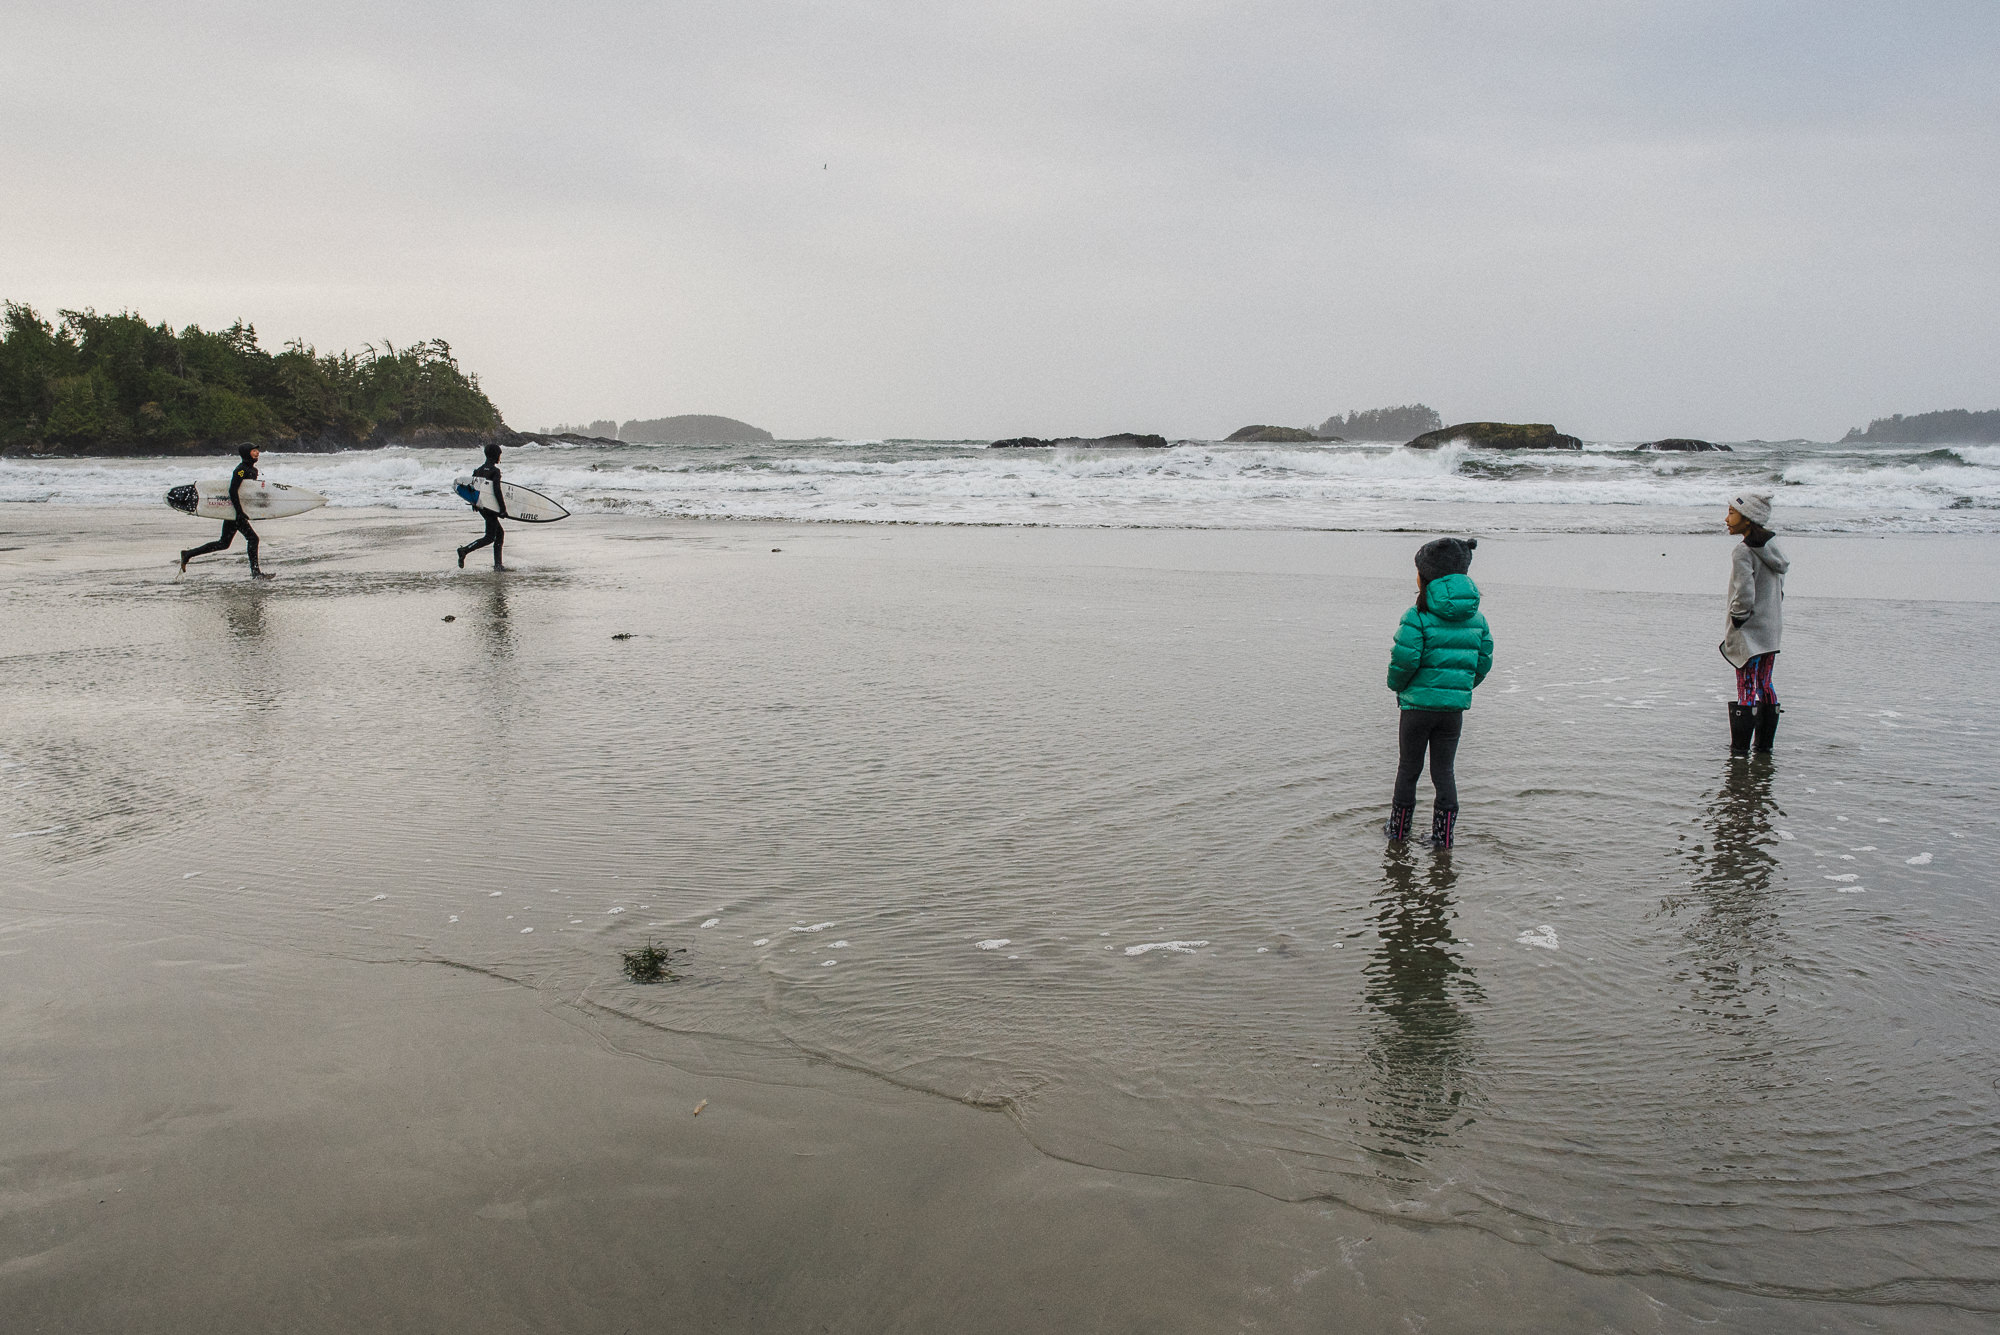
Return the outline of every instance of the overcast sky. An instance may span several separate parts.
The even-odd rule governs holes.
[[[1623,0],[1257,0],[591,3],[0,3],[0,295],[41,308],[129,309],[176,325],[251,320],[268,347],[301,336],[323,350],[445,336],[516,427],[694,412],[737,416],[785,435],[980,437],[1134,430],[1211,437],[1251,422],[1311,424],[1338,410],[1423,400],[1448,419],[1546,420],[1589,438],[1829,436],[1888,412],[2000,404],[2000,3],[1990,0],[1627,2]]]

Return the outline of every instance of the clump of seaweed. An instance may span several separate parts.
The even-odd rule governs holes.
[[[649,938],[646,945],[641,949],[622,952],[624,973],[635,983],[655,983],[665,981],[677,981],[677,976],[670,970],[671,956],[676,953],[685,953],[660,948]]]

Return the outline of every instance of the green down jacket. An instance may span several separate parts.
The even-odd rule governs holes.
[[[1398,694],[1399,708],[1442,711],[1469,709],[1473,689],[1484,679],[1492,665],[1493,641],[1485,619],[1479,611],[1480,592],[1466,574],[1449,574],[1430,581],[1423,596],[1429,611],[1414,606],[1405,612],[1396,631],[1387,674],[1387,686]]]

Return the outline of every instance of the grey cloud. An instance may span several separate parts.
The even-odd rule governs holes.
[[[2000,24],[1991,4],[1550,3],[425,5],[97,5],[21,16],[0,59],[0,103],[12,128],[0,154],[16,203],[0,226],[0,293],[41,305],[128,306],[177,322],[251,317],[265,334],[336,345],[447,335],[517,423],[714,410],[790,433],[980,435],[1133,429],[1195,435],[1422,397],[1451,415],[1551,419],[1590,436],[1831,434],[1880,412],[1992,404],[1996,96],[1990,77]]]

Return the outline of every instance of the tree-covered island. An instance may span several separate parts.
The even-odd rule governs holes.
[[[275,354],[260,347],[254,327],[240,321],[218,332],[189,325],[178,332],[129,312],[111,315],[65,310],[54,325],[26,306],[8,302],[0,335],[0,454],[133,455],[218,453],[247,442],[288,450],[328,450],[389,445],[475,445],[491,438],[516,439],[474,376],[462,372],[444,339],[323,355],[297,339]]]

